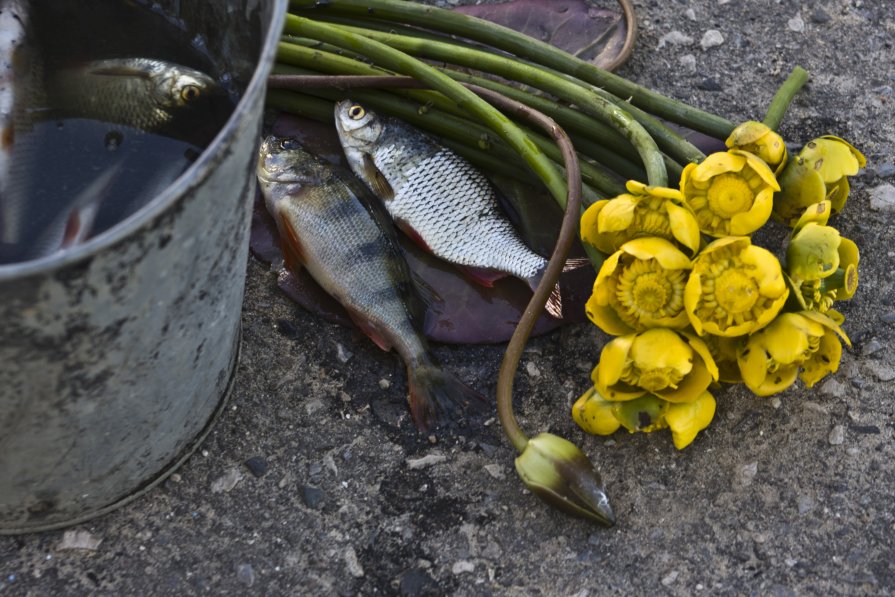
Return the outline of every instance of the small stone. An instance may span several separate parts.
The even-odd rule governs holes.
[[[892,381],[895,377],[895,368],[888,364],[871,361],[867,363],[867,366],[876,378],[877,380],[885,382]]]
[[[306,485],[302,487],[302,497],[306,506],[317,511],[322,508],[325,495],[321,489],[310,485]]]
[[[255,574],[252,566],[248,564],[241,564],[237,566],[236,574],[238,582],[248,587],[254,586],[255,578]]]
[[[95,537],[89,532],[85,530],[69,530],[64,532],[62,539],[56,549],[60,551],[67,550],[73,550],[96,551],[102,540]]]
[[[526,371],[530,377],[540,377],[541,373],[538,367],[534,363],[530,361],[526,363]]]
[[[433,453],[416,459],[406,459],[406,464],[410,470],[414,470],[426,468],[446,461],[448,459],[445,455],[437,453]]]
[[[799,515],[804,515],[806,514],[815,508],[816,504],[815,500],[811,496],[805,495],[800,495],[797,499],[797,507]]]
[[[706,77],[700,81],[697,85],[698,88],[707,91],[722,91],[723,89],[720,83],[716,80],[710,77]]]
[[[795,32],[800,33],[805,31],[805,22],[799,14],[787,21],[787,26],[791,31]]]
[[[245,461],[244,464],[255,477],[258,478],[262,477],[268,472],[268,464],[265,458],[260,456],[254,456]]]
[[[322,400],[314,399],[309,401],[305,404],[305,408],[306,414],[311,415],[323,409],[325,405]]]
[[[658,49],[662,49],[667,45],[692,45],[694,41],[693,37],[688,36],[680,31],[675,30],[663,35],[658,42]]]
[[[211,487],[212,493],[229,492],[245,477],[240,470],[236,468],[231,468],[222,476],[212,482]]]
[[[820,8],[813,11],[810,18],[814,23],[823,24],[828,23],[831,19],[830,15]]]
[[[385,390],[389,389],[391,385],[391,382],[387,379],[383,378],[379,380],[378,384],[380,389]]]
[[[895,312],[890,312],[880,316],[880,320],[884,323],[889,324],[895,323]]]
[[[346,363],[353,357],[353,353],[344,348],[344,346],[337,342],[336,347],[336,355],[338,360],[342,363]]]
[[[736,480],[739,486],[745,487],[751,485],[758,471],[758,462],[753,462],[740,466],[738,470],[737,469]]]
[[[466,560],[462,560],[454,563],[452,567],[452,573],[455,575],[459,575],[465,573],[470,573],[475,571],[475,565],[471,562]]]
[[[679,572],[675,570],[673,570],[661,579],[661,584],[666,587],[667,587],[674,583],[677,578],[678,578]]]
[[[877,339],[873,338],[863,346],[861,352],[863,356],[871,355],[879,351],[884,348],[882,344]]]
[[[680,57],[678,61],[681,66],[683,70],[691,74],[696,72],[697,68],[697,60],[694,54],[685,54]]]
[[[869,383],[866,379],[858,377],[860,378],[855,378],[851,380],[851,386],[857,389],[861,390],[869,385]]]
[[[483,467],[489,475],[495,479],[500,480],[505,479],[505,474],[501,465],[497,464],[488,464]]]
[[[895,173],[895,164],[886,163],[881,165],[876,168],[876,172],[877,176],[884,178],[892,177]]]
[[[847,386],[839,381],[835,377],[830,377],[820,385],[818,389],[821,394],[839,398],[845,397],[847,390]]]
[[[399,584],[399,592],[402,597],[415,597],[426,594],[435,594],[435,587],[432,577],[424,570],[417,567],[409,570],[402,575]]]
[[[342,554],[349,572],[354,578],[360,578],[364,576],[364,571],[359,561],[356,553],[353,547],[349,546]]]
[[[684,13],[686,18],[692,21],[697,21],[697,17],[694,9],[692,8],[687,8]]]
[[[478,445],[482,452],[485,456],[490,458],[494,456],[498,451],[498,447],[493,445],[482,442],[478,442]]]
[[[844,443],[845,439],[845,427],[842,425],[835,425],[830,432],[828,439],[829,444],[834,445],[840,445]]]
[[[891,184],[886,183],[870,189],[870,205],[871,209],[881,211],[895,211],[895,187]]]
[[[705,32],[700,42],[700,46],[705,50],[722,45],[725,41],[723,36],[719,30],[710,29]]]

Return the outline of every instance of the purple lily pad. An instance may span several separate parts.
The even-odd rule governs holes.
[[[627,23],[623,14],[619,11],[599,8],[585,0],[513,0],[499,4],[484,4],[458,7],[453,10],[502,25],[554,46],[602,68],[617,68],[624,60],[625,44],[631,24]]]

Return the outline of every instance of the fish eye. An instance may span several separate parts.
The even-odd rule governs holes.
[[[180,96],[183,101],[189,102],[195,100],[200,97],[201,93],[200,88],[196,85],[192,84],[188,84],[183,87],[180,92]]]
[[[296,149],[300,147],[299,143],[295,139],[289,138],[280,140],[279,146],[281,150],[292,150]]]
[[[363,118],[365,114],[365,110],[362,106],[358,104],[353,104],[348,110],[348,114],[351,119],[356,120]]]

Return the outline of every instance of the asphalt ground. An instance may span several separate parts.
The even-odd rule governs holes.
[[[865,152],[869,166],[853,181],[851,198],[835,225],[861,247],[860,284],[856,297],[842,307],[853,346],[844,350],[840,371],[811,390],[798,385],[774,398],[758,399],[739,386],[719,391],[716,420],[684,451],[676,451],[667,433],[587,436],[569,418],[570,405],[584,389],[605,338],[589,323],[568,326],[529,343],[515,386],[520,424],[530,433],[548,430],[575,441],[599,467],[619,519],[615,528],[601,529],[549,509],[523,488],[513,469],[514,452],[493,421],[465,435],[429,439],[416,433],[406,411],[404,366],[351,329],[332,325],[296,307],[278,291],[273,273],[250,258],[244,309],[242,354],[229,406],[200,450],[165,484],[117,512],[74,527],[86,549],[72,549],[73,535],[59,531],[0,538],[0,595],[368,594],[551,595],[658,594],[687,595],[882,595],[895,593],[895,409],[893,405],[895,298],[893,231],[893,114],[895,3],[854,0],[712,0],[660,2],[637,1],[641,37],[622,74],[642,84],[735,121],[761,117],[777,87],[796,64],[810,70],[812,80],[794,102],[780,131],[795,147],[825,133],[844,137]],[[472,386],[492,397],[503,346],[436,346],[438,357]]]

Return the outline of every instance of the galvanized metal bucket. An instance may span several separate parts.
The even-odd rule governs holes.
[[[214,141],[185,174],[133,217],[68,252],[27,263],[0,266],[0,535],[45,530],[74,524],[107,512],[139,496],[170,474],[196,448],[225,402],[237,361],[256,150],[260,129],[266,79],[273,62],[288,0],[213,0],[190,2],[155,0],[153,4],[196,31],[227,70],[247,85],[235,112]]]

